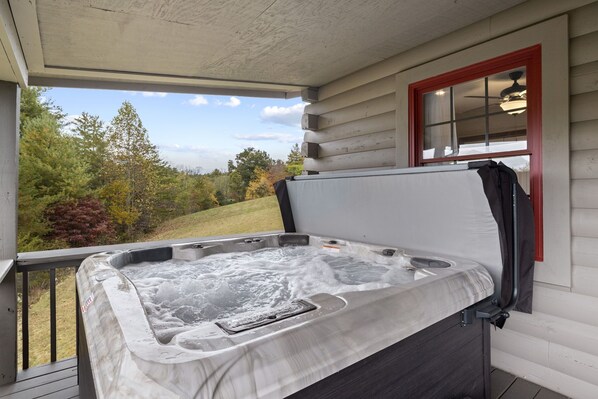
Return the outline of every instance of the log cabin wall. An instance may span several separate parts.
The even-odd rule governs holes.
[[[310,153],[304,164],[306,171],[323,173],[342,170],[403,167],[408,165],[401,147],[406,144],[405,135],[397,125],[395,116],[399,111],[395,95],[395,78],[398,73],[459,51],[560,15],[568,17],[569,42],[570,122],[569,134],[570,156],[571,239],[570,244],[571,260],[557,266],[567,275],[563,284],[550,284],[538,277],[534,289],[534,313],[530,315],[513,312],[505,328],[492,333],[492,361],[493,365],[566,395],[577,398],[597,398],[598,391],[598,1],[537,1],[531,0],[519,6],[360,71],[319,88],[317,101],[306,106],[305,113],[310,115],[310,130],[305,131],[304,148],[310,143]]]

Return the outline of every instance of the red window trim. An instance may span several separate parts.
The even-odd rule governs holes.
[[[527,150],[491,154],[491,157],[530,154],[530,195],[535,217],[536,249],[536,261],[543,261],[543,220],[542,177],[542,149],[541,136],[542,128],[541,124],[542,108],[541,77],[541,45],[535,45],[443,74],[410,84],[408,90],[409,155],[409,166],[419,166],[431,162],[473,159],[473,157],[455,157],[432,160],[425,160],[421,158],[423,143],[422,123],[423,119],[423,93],[440,89],[510,69],[525,66],[527,71],[526,84],[528,88],[527,95]],[[482,158],[476,155],[475,159]]]

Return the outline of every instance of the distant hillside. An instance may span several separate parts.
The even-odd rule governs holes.
[[[179,217],[165,222],[142,241],[151,241],[179,238],[213,236],[279,230],[283,229],[282,222],[276,196],[267,197],[219,207]]]

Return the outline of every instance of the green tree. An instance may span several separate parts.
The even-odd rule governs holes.
[[[108,144],[107,133],[103,123],[98,116],[94,116],[87,113],[83,112],[81,116],[75,119],[74,124],[74,132],[76,135],[78,149],[81,157],[87,163],[87,173],[91,176],[90,187],[93,189],[98,189],[103,186],[105,182],[104,169],[108,160]]]
[[[60,107],[54,105],[52,101],[43,98],[42,94],[48,90],[46,88],[36,87],[32,86],[21,90],[20,103],[20,131],[22,132],[24,126],[27,122],[39,117],[45,116],[54,119],[61,127],[64,117],[64,115]]]
[[[108,209],[120,225],[121,232],[127,238],[134,238],[137,234],[148,232],[160,221],[157,215],[157,197],[160,187],[160,170],[164,165],[160,158],[156,147],[150,142],[147,131],[131,102],[125,101],[119,109],[108,130],[108,134],[110,161],[106,166],[106,171],[108,186],[118,182],[118,186],[125,191],[127,195],[117,201],[109,204]],[[109,200],[118,198],[115,192],[107,192],[105,199]]]
[[[267,170],[273,163],[273,161],[268,154],[268,153],[262,150],[258,150],[252,147],[250,147],[245,149],[235,157],[235,162],[229,161],[228,167],[229,169],[229,173],[236,172],[240,175],[242,183],[242,189],[240,193],[240,198],[245,198],[245,191],[250,183],[256,176],[256,169]]]
[[[25,120],[21,131],[19,179],[19,210],[18,214],[20,250],[48,249],[48,245],[44,245],[41,239],[49,230],[44,214],[47,207],[56,202],[75,199],[87,195],[87,186],[89,179],[84,163],[77,155],[76,146],[73,138],[65,135],[61,132],[59,123],[56,117],[49,113],[42,114]]]
[[[245,197],[245,189],[242,177],[238,171],[235,170],[229,173],[228,184],[228,190],[230,194],[230,198],[231,202],[237,202],[242,201]]]
[[[287,165],[286,167],[287,173],[293,176],[296,176],[301,174],[303,170],[303,161],[304,159],[302,155],[298,144],[294,144],[287,158]]]
[[[178,189],[176,199],[177,208],[181,214],[188,214],[212,208],[219,205],[216,195],[215,187],[213,182],[208,176],[187,174],[180,171],[176,180]]]

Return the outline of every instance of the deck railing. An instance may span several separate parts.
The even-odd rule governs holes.
[[[21,324],[21,337],[22,367],[24,370],[29,368],[30,364],[29,357],[30,351],[29,338],[29,308],[30,302],[29,277],[31,272],[38,272],[47,271],[49,280],[49,307],[50,329],[50,363],[57,361],[57,327],[56,304],[56,270],[66,268],[74,268],[76,271],[84,257],[78,260],[66,262],[51,262],[28,264],[23,264],[17,261],[17,274],[21,275],[22,289]],[[78,299],[76,292],[71,293],[75,296],[76,307],[72,310],[76,321],[76,339],[78,339],[78,328],[79,328],[77,315]],[[78,341],[76,347],[78,348]]]
[[[77,270],[84,259],[96,253],[137,249],[143,249],[159,247],[180,243],[197,242],[209,240],[230,239],[255,234],[261,235],[266,234],[280,233],[280,231],[273,232],[248,233],[224,236],[205,237],[134,243],[78,248],[43,251],[35,252],[19,253],[17,259],[17,273],[21,275],[22,287],[22,315],[21,319],[22,335],[22,368],[27,369],[30,365],[29,311],[30,298],[29,285],[30,273],[44,271],[49,271],[50,321],[50,362],[55,362],[57,358],[56,287],[56,273],[57,269],[72,268]],[[77,341],[80,327],[78,323],[77,311],[79,304],[77,293],[73,292],[76,298],[76,307],[72,312],[77,321],[76,329]],[[78,353],[78,341],[77,343],[77,355]]]

